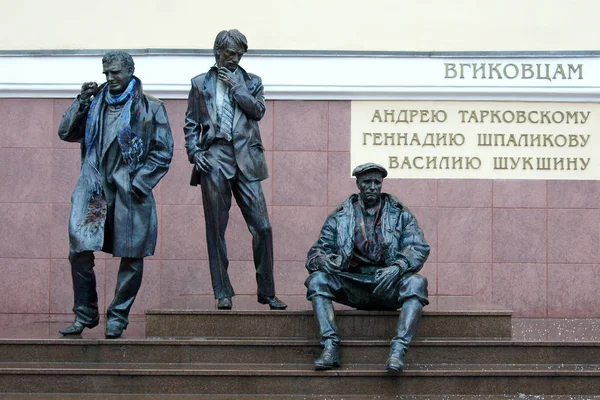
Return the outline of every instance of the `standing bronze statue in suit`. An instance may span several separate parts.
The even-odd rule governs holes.
[[[271,309],[286,309],[286,305],[275,296],[273,273],[273,250],[272,233],[265,200],[260,182],[268,177],[268,173],[258,123],[265,113],[265,102],[262,83],[258,76],[248,73],[238,65],[248,46],[246,37],[238,30],[220,31],[215,40],[214,51],[216,63],[208,72],[192,78],[184,129],[187,153],[190,163],[194,164],[191,181],[191,186],[201,185],[212,286],[219,309],[231,309],[234,292],[228,274],[228,262],[225,236],[233,194],[251,233],[258,288],[258,303],[269,305]]]
[[[319,370],[340,367],[339,335],[335,320],[333,301],[364,310],[396,310],[401,307],[396,336],[393,338],[386,368],[389,372],[400,373],[404,368],[404,356],[414,336],[423,306],[428,304],[427,279],[418,273],[429,255],[430,248],[415,218],[410,211],[391,195],[381,192],[382,182],[387,175],[385,168],[373,163],[358,165],[353,171],[360,193],[352,195],[331,213],[323,226],[318,240],[309,251],[306,266],[310,274],[305,284],[308,288],[307,299],[311,301],[320,329],[322,354],[315,362],[315,368]]]
[[[106,338],[119,338],[128,324],[128,315],[142,282],[143,258],[154,254],[157,237],[157,214],[152,190],[168,170],[173,152],[173,141],[165,107],[159,100],[143,92],[141,82],[134,74],[134,62],[129,54],[119,51],[110,51],[105,54],[102,60],[106,83],[99,87],[95,82],[84,83],[80,94],[63,116],[58,133],[62,140],[81,143],[82,161],[80,176],[73,193],[69,227],[70,249],[69,259],[71,264],[74,293],[75,323],[59,332],[64,335],[80,334],[85,328],[92,328],[98,325],[99,317],[93,252],[101,250],[121,258],[114,298],[107,310]]]

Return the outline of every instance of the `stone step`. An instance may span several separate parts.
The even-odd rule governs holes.
[[[207,364],[146,364],[50,363],[33,364],[29,363],[3,363],[0,367],[0,393],[21,393],[188,394],[219,395],[306,395],[318,393],[324,395],[462,395],[536,394],[557,395],[597,395],[600,378],[600,364],[525,365],[503,364],[456,365],[450,364],[411,364],[399,378],[386,372],[381,365],[350,365],[331,371],[314,371],[311,365]]]
[[[587,395],[583,396],[563,395],[528,395],[524,394],[514,395],[430,395],[409,395],[401,396],[362,395],[358,396],[346,395],[328,395],[322,396],[300,395],[283,395],[279,396],[259,395],[245,395],[221,396],[197,394],[192,395],[160,394],[155,395],[141,394],[93,394],[79,393],[43,394],[17,394],[13,393],[9,395],[0,393],[1,399],[16,400],[69,400],[73,399],[94,400],[190,400],[194,399],[203,400],[324,400],[596,400],[600,399],[600,395],[596,396]]]
[[[389,396],[373,395],[324,395],[245,395],[221,396],[197,394],[193,395],[179,395],[167,394],[163,395],[135,394],[87,394],[83,393],[71,394],[6,394],[0,393],[1,399],[14,400],[95,400],[190,400],[194,399],[203,400],[600,400],[600,396],[586,395],[527,395],[523,394],[515,395],[393,395]]]
[[[322,350],[317,339],[226,339],[208,338],[204,339],[120,339],[116,340],[96,339],[0,339],[0,362],[56,363],[60,362],[127,363],[175,363],[302,364],[311,364]],[[566,342],[514,341],[506,339],[416,339],[407,355],[407,363],[433,363],[470,364],[494,363],[499,364],[546,364],[575,363],[592,364],[600,361],[600,342]],[[341,346],[343,363],[354,364],[383,362],[387,358],[389,347],[389,340],[343,340]]]
[[[217,311],[197,310],[159,309],[146,311],[146,337],[216,337],[231,338],[235,337],[276,338],[318,338],[318,328],[312,311]],[[511,311],[501,311],[453,310],[451,311],[425,311],[417,330],[417,336],[421,338],[511,338]],[[394,336],[398,318],[398,312],[342,310],[335,313],[340,333],[343,338],[360,338],[389,340]]]

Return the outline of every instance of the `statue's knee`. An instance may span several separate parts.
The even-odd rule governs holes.
[[[410,278],[411,280],[410,284],[413,288],[418,290],[421,291],[426,292],[428,287],[428,281],[426,277],[417,273]]]
[[[328,274],[322,271],[315,271],[309,275],[307,286],[310,291],[321,291],[323,288],[328,287],[328,281],[327,276]]]

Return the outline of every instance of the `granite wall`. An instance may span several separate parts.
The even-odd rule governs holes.
[[[433,249],[423,272],[430,282],[430,295],[471,296],[515,309],[515,317],[556,318],[600,317],[600,251],[600,181],[439,180],[385,180],[383,190],[397,195],[416,215]],[[80,161],[79,145],[61,142],[55,132],[70,99],[0,99],[0,302],[0,313],[37,314],[71,314],[72,300],[67,227],[71,192],[78,176]],[[278,294],[301,303],[304,295],[305,257],[329,211],[357,188],[350,174],[350,101],[268,101],[268,111],[260,126],[271,176],[263,185],[274,233],[276,282]],[[200,189],[189,186],[190,165],[185,154],[182,130],[186,100],[166,100],[175,140],[175,153],[171,169],[155,191],[159,217],[159,240],[155,257],[147,258],[143,285],[132,312],[140,315],[146,309],[187,297],[213,304],[209,277]],[[227,234],[232,282],[238,294],[251,296],[256,293],[250,236],[238,208],[234,205]],[[102,312],[112,298],[119,260],[98,253],[96,270]]]

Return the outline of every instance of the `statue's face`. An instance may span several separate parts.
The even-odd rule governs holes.
[[[378,204],[380,200],[382,187],[383,177],[382,173],[376,170],[371,170],[373,171],[368,171],[362,174],[357,177],[357,186],[360,191],[360,196],[366,206],[372,206]]]
[[[103,64],[103,72],[106,77],[106,79],[108,86],[109,92],[114,95],[123,93],[126,89],[130,82],[132,78],[132,74],[123,66],[121,60],[117,60],[112,62]]]
[[[217,53],[217,65],[219,68],[224,67],[233,72],[236,70],[243,55],[244,51],[240,48],[234,44],[222,50]]]

